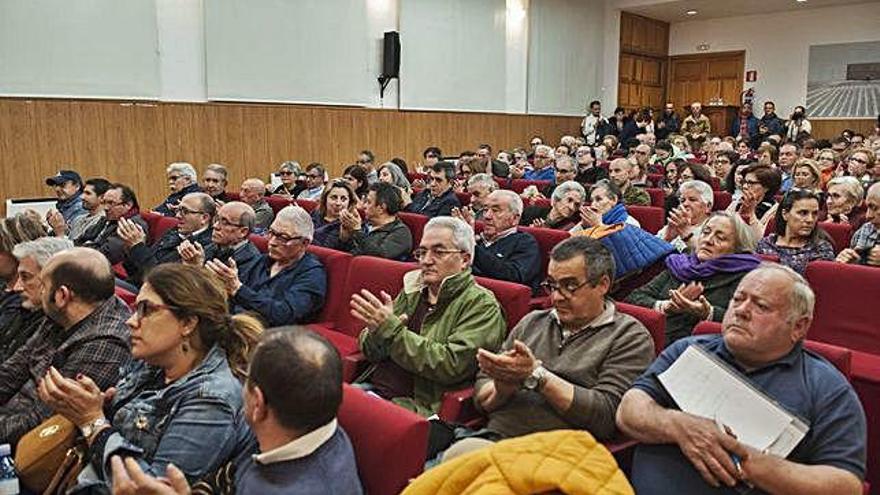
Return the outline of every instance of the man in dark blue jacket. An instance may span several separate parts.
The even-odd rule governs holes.
[[[440,216],[450,216],[453,208],[459,207],[460,203],[452,188],[452,182],[455,177],[455,169],[452,162],[436,162],[431,168],[428,187],[414,196],[411,203],[404,208],[405,212],[418,213],[431,217]]]
[[[324,304],[327,290],[327,282],[325,269],[317,257],[306,250],[314,235],[314,227],[309,213],[297,206],[287,206],[279,212],[268,230],[268,252],[247,267],[238,267],[234,260],[227,265],[227,260],[212,259],[205,265],[223,279],[231,299],[233,313],[250,312],[262,319],[268,327],[299,323],[318,313]]]
[[[195,192],[201,192],[202,190],[198,183],[198,178],[196,170],[191,164],[184,162],[176,162],[169,165],[166,170],[166,174],[170,192],[169,196],[158,206],[153,210],[157,213],[167,216],[175,216],[175,211],[178,205],[185,195]]]
[[[758,123],[758,132],[756,136],[753,136],[752,147],[757,148],[761,141],[765,140],[772,135],[777,135],[781,137],[785,137],[785,122],[775,114],[775,103],[771,101],[764,102],[764,114]]]
[[[516,231],[524,208],[522,200],[515,192],[507,190],[496,190],[488,196],[483,216],[484,228],[482,234],[477,240],[472,270],[475,275],[518,283],[531,287],[535,292],[540,282],[540,255],[537,241],[530,233]],[[473,216],[469,209],[455,210],[454,215],[473,225]]]

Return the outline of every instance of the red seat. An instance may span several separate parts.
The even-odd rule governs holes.
[[[325,302],[321,312],[317,317],[317,321],[324,321],[338,314],[349,312],[349,298],[345,297],[344,291],[349,279],[349,267],[354,258],[351,254],[322,247],[310,245],[307,251],[318,257],[325,268],[327,276],[327,290]]]
[[[366,493],[373,495],[393,495],[401,492],[412,478],[417,477],[423,470],[427,448],[429,425],[426,419],[388,401],[369,395],[354,387],[343,384],[343,400],[338,413],[338,421],[351,439],[361,481]]]
[[[492,291],[502,308],[507,322],[508,332],[529,312],[530,308],[529,304],[531,297],[531,289],[523,285],[511,282],[498,280],[482,277],[476,277],[476,282],[480,285]]]
[[[137,295],[123,288],[116,286],[115,289],[115,295],[118,297],[130,307],[128,308],[134,309]]]
[[[552,181],[546,180],[536,180],[514,179],[510,180],[496,177],[495,179],[500,188],[512,190],[519,194],[520,194],[529,186],[534,185],[540,191],[552,183]]]
[[[877,308],[873,306],[880,300],[880,269],[858,265],[848,265],[826,261],[809,262],[806,272],[806,277],[816,294],[816,302],[813,322],[808,334],[810,339],[830,343],[863,352],[880,355],[880,329],[878,325]]]
[[[647,179],[649,184],[657,185],[661,183],[662,182],[664,178],[664,174],[660,173],[651,173],[647,174]]]
[[[319,202],[310,200],[302,199],[296,199],[296,204],[305,210],[310,213],[317,208]]]
[[[455,194],[461,206],[466,206],[470,205],[471,197],[470,193],[464,192],[456,192]]]
[[[662,208],[665,206],[665,194],[663,190],[658,188],[644,188],[649,193],[651,200],[651,206]]]
[[[424,215],[406,212],[400,212],[398,215],[399,219],[409,228],[413,238],[413,247],[417,248],[420,244],[424,228],[430,218]]]
[[[837,253],[849,247],[853,233],[852,226],[848,223],[819,222],[819,227],[823,229],[830,237],[836,253]]]
[[[725,191],[713,191],[713,206],[712,210],[715,211],[725,210],[732,202],[732,196],[729,192]]]
[[[654,310],[626,303],[615,301],[615,305],[620,312],[633,317],[640,321],[649,331],[654,342],[655,351],[655,355],[660,353],[665,348],[665,338],[666,320],[665,315]]]
[[[721,181],[719,177],[710,177],[710,184],[713,190],[716,191],[720,191],[721,189]]]
[[[628,205],[626,208],[627,212],[634,218],[639,221],[641,228],[655,235],[664,225],[664,218],[665,214],[664,209],[652,206],[644,206]]]
[[[274,212],[277,215],[280,210],[289,205],[294,204],[294,201],[286,198],[280,197],[270,196],[265,198],[267,202]]]
[[[249,239],[261,253],[268,253],[268,241],[267,237],[255,234],[250,234]]]
[[[229,201],[240,201],[240,193],[238,192],[226,192],[226,196]]]
[[[160,239],[165,232],[171,228],[176,227],[179,221],[176,217],[167,217],[160,214],[147,211],[141,213],[141,216],[147,224],[149,229],[147,242],[152,245],[159,239]]]
[[[411,172],[406,174],[408,179],[411,183],[417,180],[427,181],[430,177],[428,174],[425,174]]]
[[[545,208],[551,208],[552,204],[550,199],[540,197],[530,198],[530,206]]]

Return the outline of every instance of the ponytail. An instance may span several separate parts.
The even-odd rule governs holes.
[[[260,321],[254,317],[244,314],[240,314],[232,316],[226,316],[225,320],[227,325],[222,338],[219,343],[226,353],[228,364],[233,374],[242,382],[247,378],[247,371],[252,350],[259,341],[264,328]]]

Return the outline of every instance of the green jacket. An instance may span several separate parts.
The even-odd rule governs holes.
[[[738,273],[719,273],[709,278],[700,281],[704,287],[703,294],[712,306],[712,321],[721,322],[736,289],[740,281],[748,272]],[[678,288],[683,283],[671,275],[671,272],[667,269],[643,286],[632,293],[626,298],[626,302],[653,309],[656,303],[670,298],[669,291]],[[691,335],[695,326],[701,321],[698,317],[690,314],[677,313],[666,316],[666,337],[665,346],[667,347],[676,340]]]
[[[403,289],[394,302],[394,315],[374,331],[364,329],[359,336],[360,349],[369,360],[374,363],[389,359],[414,376],[413,398],[397,398],[393,401],[426,417],[439,411],[442,395],[445,391],[459,389],[473,382],[477,370],[476,353],[479,348],[497,350],[504,341],[507,328],[501,307],[491,291],[476,284],[470,270],[449,277],[442,282],[437,303],[433,311],[426,315],[419,334],[409,331],[398,316],[412,314],[416,308],[423,289],[420,269],[404,274]]]

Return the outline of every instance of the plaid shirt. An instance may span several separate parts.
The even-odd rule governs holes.
[[[871,222],[866,222],[855,232],[851,240],[851,246],[853,249],[860,250],[870,249],[877,245],[880,240],[880,231]]]
[[[99,304],[92,313],[66,331],[46,316],[39,325],[34,335],[7,360],[0,365],[0,442],[14,444],[26,433],[52,415],[53,411],[39,400],[36,384],[50,366],[55,366],[65,377],[73,377],[80,373],[90,377],[103,390],[117,383],[120,366],[127,364],[130,358],[129,331],[124,323],[131,313],[125,303],[115,297]]]

